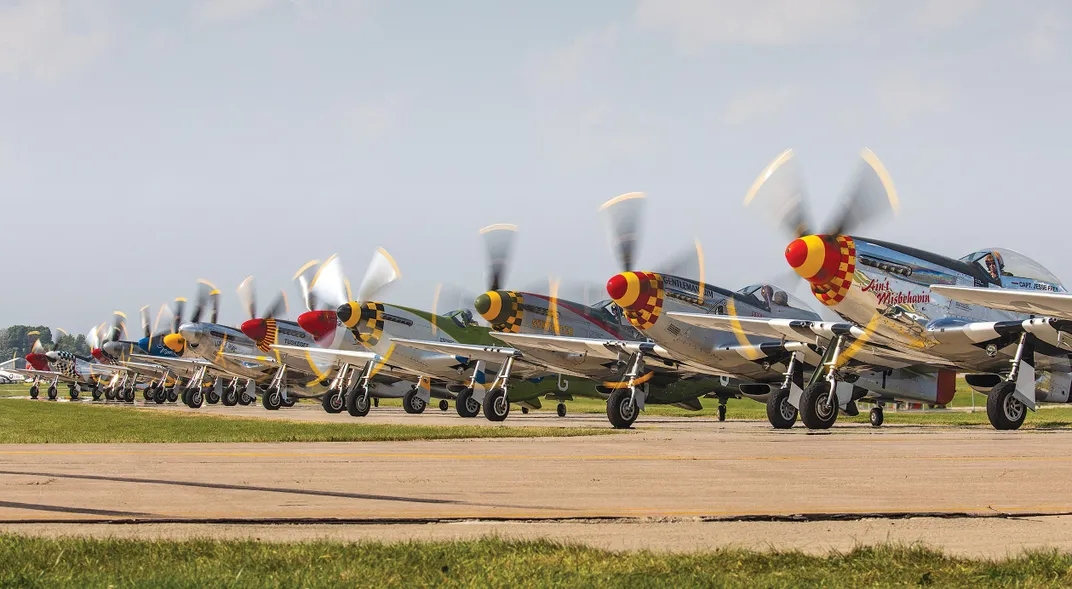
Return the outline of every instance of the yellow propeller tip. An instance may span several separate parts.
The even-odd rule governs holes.
[[[615,197],[607,201],[600,206],[600,210],[604,210],[621,202],[634,199],[646,198],[646,194],[642,192],[630,192]]]

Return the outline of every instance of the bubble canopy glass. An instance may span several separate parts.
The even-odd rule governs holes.
[[[1062,282],[1046,268],[1034,260],[1016,251],[1003,248],[992,248],[977,251],[962,257],[961,261],[978,264],[987,272],[993,275],[995,265],[1000,276],[1029,279],[1044,282],[1063,287]]]

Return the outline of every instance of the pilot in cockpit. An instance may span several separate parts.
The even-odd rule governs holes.
[[[1003,272],[1003,262],[1000,254],[996,252],[991,252],[986,254],[984,261],[985,270],[994,281],[1000,283]]]

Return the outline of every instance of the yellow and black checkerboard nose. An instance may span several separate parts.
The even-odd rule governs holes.
[[[523,295],[517,292],[497,290],[499,291],[490,291],[478,296],[474,303],[474,308],[483,318],[489,322],[495,331],[517,333],[521,330],[523,315]]]
[[[607,290],[613,301],[623,309],[625,315],[633,326],[641,330],[653,327],[661,314],[664,297],[664,290],[663,279],[659,274],[644,272],[623,272],[612,277],[607,284]]]
[[[384,327],[384,304],[377,302],[371,302],[361,303],[354,300],[339,307],[337,311],[337,316],[342,323],[351,330],[357,340],[368,346],[375,346],[382,338]]]

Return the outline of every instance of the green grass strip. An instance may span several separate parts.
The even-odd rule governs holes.
[[[453,426],[366,424],[357,417],[346,423],[316,423],[285,420],[223,417],[162,410],[114,406],[96,406],[83,403],[60,403],[41,401],[6,400],[0,403],[0,443],[114,443],[237,442],[317,442],[392,441],[477,438],[564,437],[613,433],[611,429],[532,427],[519,428],[496,425],[467,425]]]
[[[769,553],[727,549],[687,554],[639,552],[617,553],[544,541],[511,541],[493,540],[391,544],[315,542],[305,543],[261,543],[253,541],[157,541],[66,538],[52,539],[0,535],[0,586],[39,587],[389,587],[397,586],[442,587],[823,587],[925,586],[942,587],[1055,587],[1072,585],[1072,555],[1053,553],[1037,553],[996,561],[955,558],[928,549],[891,546],[858,548],[848,553],[814,557],[796,552]]]

